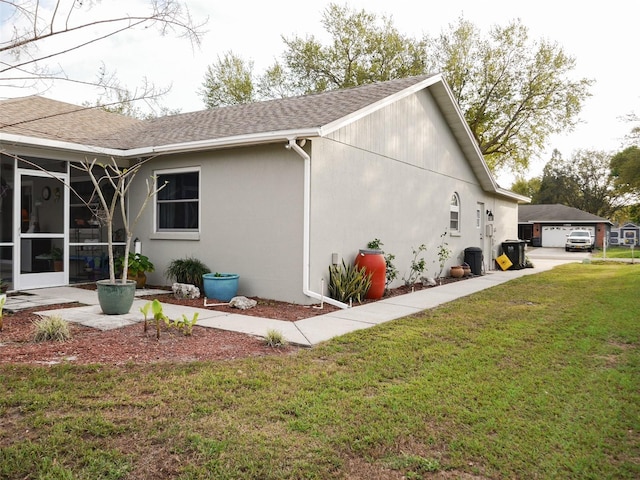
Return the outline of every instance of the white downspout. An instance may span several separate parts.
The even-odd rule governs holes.
[[[310,206],[311,174],[310,157],[297,143],[296,138],[290,138],[289,142],[286,146],[287,149],[292,149],[300,155],[304,162],[303,221],[303,293],[307,296],[330,304],[344,309],[349,308],[349,305],[317,293],[310,290]]]

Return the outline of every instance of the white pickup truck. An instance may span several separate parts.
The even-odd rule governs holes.
[[[565,246],[565,251],[578,250],[587,250],[591,253],[594,247],[594,239],[590,231],[586,230],[572,230],[566,239]]]

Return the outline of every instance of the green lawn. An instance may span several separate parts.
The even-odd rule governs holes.
[[[606,248],[606,258],[626,258],[630,259],[633,258],[640,263],[640,248],[634,248],[633,250],[629,247],[615,246]],[[601,248],[593,252],[592,256],[598,258],[603,258],[605,253]]]
[[[0,371],[0,479],[238,479],[429,478],[436,473],[448,478],[499,479],[627,479],[640,478],[640,299],[640,265],[599,263],[566,265],[544,273],[524,277],[424,313],[351,334],[295,355],[215,363],[115,367],[66,365],[50,367],[3,366]]]

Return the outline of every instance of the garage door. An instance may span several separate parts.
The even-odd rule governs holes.
[[[564,248],[566,238],[572,230],[579,228],[589,230],[592,236],[595,234],[595,227],[569,226],[543,226],[542,228],[541,243],[542,247],[549,247]]]

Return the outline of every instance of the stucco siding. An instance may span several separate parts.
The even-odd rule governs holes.
[[[188,167],[199,167],[201,172],[201,222],[198,240],[181,239],[179,235],[154,236],[153,214],[154,206],[150,205],[144,218],[134,234],[142,240],[142,251],[155,263],[156,271],[148,276],[149,283],[170,284],[163,274],[172,259],[193,256],[205,262],[212,271],[238,273],[240,277],[239,294],[301,303],[308,300],[302,293],[302,225],[303,217],[302,182],[303,164],[301,158],[281,145],[247,148],[157,158],[148,163],[138,176],[131,206],[140,204],[144,188],[141,183],[157,170]]]
[[[411,164],[422,169],[436,171],[443,175],[449,175],[459,180],[478,183],[467,161],[460,162],[461,151],[445,120],[431,95],[426,89],[396,102],[340,129],[327,136],[327,138],[400,162]]]
[[[436,276],[440,269],[437,253],[438,247],[443,240],[452,252],[443,274],[448,275],[448,266],[463,262],[465,247],[481,247],[485,252],[485,264],[491,269],[491,244],[485,235],[485,209],[502,210],[502,202],[484,192],[430,96],[423,91],[333,133],[329,138],[314,140],[311,153],[312,179],[311,222],[312,226],[311,263],[311,279],[325,277],[333,252],[347,262],[352,262],[359,249],[375,238],[382,240],[385,252],[395,254],[399,276],[394,285],[402,284],[402,276],[408,276],[414,249],[425,243],[427,250],[419,256],[426,258],[426,276]],[[460,233],[451,235],[449,231],[450,199],[455,192],[460,198]],[[516,227],[517,213],[510,212],[500,219],[499,233],[508,233],[506,225],[510,219]],[[482,205],[482,223],[477,222],[479,205]]]

